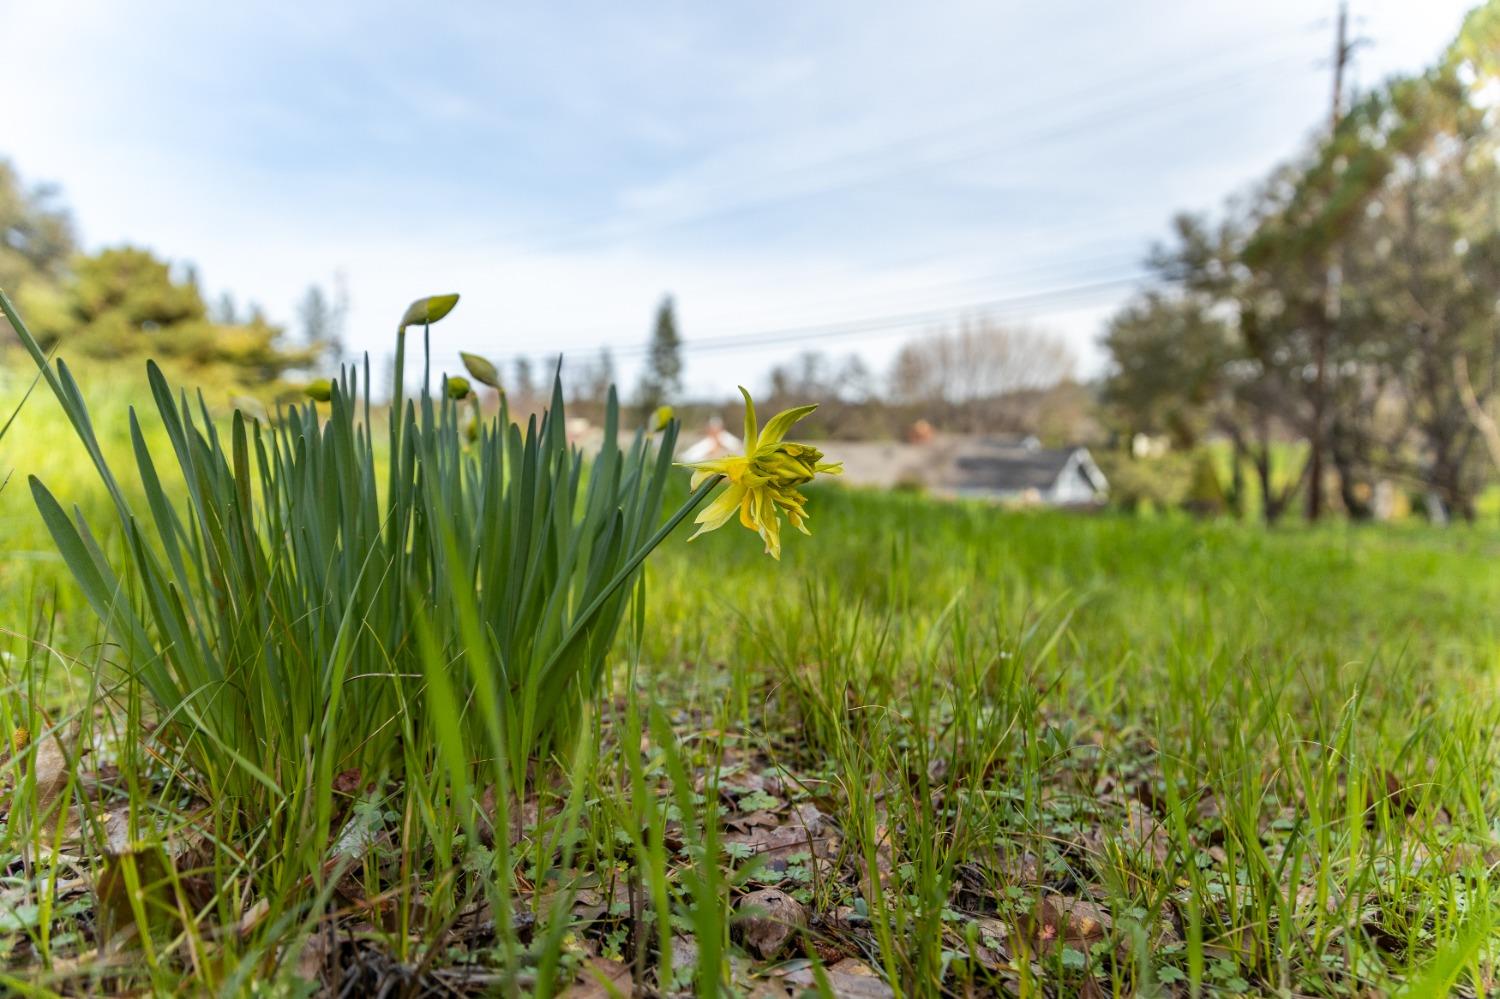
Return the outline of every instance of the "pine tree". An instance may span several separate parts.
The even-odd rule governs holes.
[[[513,367],[514,375],[510,397],[513,404],[522,408],[529,407],[535,400],[537,391],[532,362],[528,357],[520,356],[515,359]]]
[[[603,347],[594,363],[587,368],[583,384],[582,397],[588,401],[602,404],[606,401],[609,390],[614,384],[616,377],[613,357],[608,347]]]
[[[670,403],[681,390],[682,361],[681,356],[681,340],[676,323],[673,298],[665,296],[658,308],[646,363],[637,395],[637,405],[643,419],[647,419],[661,406]]]
[[[298,313],[302,328],[303,342],[310,348],[325,356],[334,366],[341,360],[344,352],[342,336],[347,306],[347,296],[341,289],[330,296],[321,286],[314,284],[309,287],[298,306]]]

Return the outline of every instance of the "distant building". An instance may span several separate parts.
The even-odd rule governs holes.
[[[703,435],[678,452],[675,460],[685,463],[691,463],[715,459],[726,455],[742,453],[742,442],[736,436],[725,429],[722,420],[715,417],[710,423]]]
[[[1108,483],[1086,448],[1080,447],[1054,449],[987,446],[982,441],[979,446],[963,449],[955,457],[951,480],[945,485],[956,495],[1019,501],[1056,506],[1076,506],[1100,503],[1107,497]]]
[[[922,488],[937,494],[1056,506],[1083,506],[1101,504],[1108,496],[1108,482],[1087,449],[1081,446],[1051,449],[1042,447],[1035,437],[960,437],[939,435],[920,443],[872,442],[831,442],[825,447],[830,459],[844,462],[846,483],[887,488],[905,487]]]

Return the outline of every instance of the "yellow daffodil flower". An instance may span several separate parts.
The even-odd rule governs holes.
[[[786,410],[773,417],[763,429],[758,429],[753,401],[745,388],[739,387],[745,401],[745,454],[687,464],[693,470],[692,489],[715,476],[723,476],[730,484],[724,493],[699,513],[694,522],[700,527],[693,537],[718,529],[738,512],[742,526],[757,532],[766,545],[766,552],[779,560],[781,551],[781,514],[803,534],[809,534],[804,495],[796,488],[813,480],[817,474],[842,474],[842,463],[824,463],[822,451],[809,445],[783,441],[792,426],[818,408],[814,404]]]

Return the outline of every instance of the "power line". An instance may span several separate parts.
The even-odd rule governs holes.
[[[1063,302],[1069,294],[1097,294],[1100,288],[1116,287],[1139,279],[1139,273],[1132,271],[1128,276],[1069,288],[1027,295],[990,299],[970,304],[876,317],[878,329],[898,329],[951,317],[957,311],[1009,308],[1021,303]],[[844,324],[825,325],[801,323],[784,329],[777,327],[758,334],[742,334],[688,341],[683,350],[686,354],[751,349],[807,338],[824,339],[875,331],[869,320],[860,320],[846,333],[839,330]],[[803,191],[762,202],[725,206],[710,212],[667,221],[666,228],[832,191],[848,191],[859,185],[890,179],[889,172],[829,185],[822,190]],[[1130,109],[1132,102],[1115,100],[1085,110],[1085,114],[1060,123],[1053,121],[1048,128],[1020,138],[1031,141],[1028,148],[1034,151],[1036,140],[1069,135],[1103,118],[1114,119]],[[1143,96],[1154,101],[1150,111],[1167,110],[1218,91],[1200,81],[1165,92],[1150,92]],[[1282,56],[1268,62],[1247,67],[1209,79],[1223,89],[1244,84],[1252,74],[1286,62],[1295,56]],[[906,163],[906,169],[930,169],[994,151],[993,143],[984,143],[913,165]],[[638,357],[646,352],[644,344],[612,348],[613,356],[625,358]],[[577,346],[549,352],[544,356],[572,355],[601,348],[597,345],[589,348]],[[973,285],[987,279],[982,278],[947,283],[951,286]],[[1163,103],[1160,98],[1180,93],[1186,100]],[[629,234],[616,232],[604,234],[607,239]],[[1015,135],[1006,138],[1015,144]]]
[[[1031,302],[1059,304],[1078,294],[1094,295],[1103,290],[1132,283],[1144,276],[1136,269],[1124,276],[1045,292],[986,300],[962,305],[876,317],[874,321],[858,320],[845,332],[842,324],[801,324],[784,329],[775,328],[759,333],[741,334],[686,341],[683,350],[686,355],[760,348],[805,339],[821,340],[884,330],[898,331],[916,325],[951,319],[966,312],[1011,308]],[[600,350],[600,344],[592,347],[577,345],[543,354],[516,354],[511,356],[547,359]],[[617,359],[643,356],[648,348],[641,344],[609,348]],[[1053,129],[1050,133],[1068,133],[1085,122],[1073,121]],[[1200,88],[1192,92],[1195,98],[1209,92]],[[1104,109],[1110,115],[1118,114],[1118,108]]]
[[[1140,252],[1133,250],[1094,257],[1050,260],[1034,266],[1012,269],[978,277],[911,289],[907,292],[972,289],[980,290],[1000,284],[1007,292],[974,299],[973,307],[995,306],[1050,296],[1056,291],[1015,293],[1009,290],[1019,277],[1033,284],[1050,278],[1071,281],[1063,290],[1077,286],[1093,287],[1102,281],[1129,280],[1140,273]],[[612,356],[628,358],[643,355],[650,350],[644,340],[623,344],[607,343],[608,331],[581,333],[571,345],[546,351],[513,351],[493,354],[495,358],[555,359],[559,353],[571,356],[608,349]],[[792,317],[765,317],[750,324],[751,328],[764,331],[824,330],[845,325],[851,320]],[[955,304],[951,295],[944,295],[934,301],[875,312],[877,318],[943,313],[972,306]],[[867,296],[851,296],[800,309],[804,316],[808,311],[870,304]],[[749,338],[760,334],[732,333],[713,333],[687,340],[685,349],[738,337]],[[457,349],[434,353],[434,369],[445,364],[459,365]],[[547,334],[561,340],[567,333]]]
[[[1151,276],[1137,268],[1131,273],[1031,293],[949,305],[940,308],[871,316],[837,322],[764,329],[682,341],[681,351],[686,356],[760,349],[797,343],[830,341],[849,338],[887,335],[921,327],[933,327],[978,315],[1033,312],[1041,308],[1053,313],[1084,305],[1104,294],[1134,285]],[[572,346],[540,353],[515,354],[499,360],[512,363],[521,359],[549,364],[561,358],[597,351],[599,347]],[[615,359],[645,356],[650,346],[643,344],[611,349]],[[435,362],[434,370],[444,370],[445,364]],[[458,361],[455,353],[450,361]]]
[[[1102,291],[1113,290],[1135,284],[1148,276],[1138,271],[1126,276],[1024,295],[969,303],[939,309],[854,320],[828,326],[806,326],[741,334],[684,343],[685,353],[700,353],[844,338],[882,331],[897,331],[919,326],[930,326],[978,314],[1032,310],[1040,306],[1053,306],[1052,311],[1058,311],[1057,306],[1094,298]],[[630,352],[644,354],[646,347]]]
[[[684,342],[683,351],[686,355],[756,349],[810,340],[819,341],[900,331],[921,325],[949,321],[970,313],[1044,307],[1057,308],[1139,281],[1144,275],[1135,269],[1127,274],[1046,291],[915,311],[884,314],[843,322],[772,327],[755,332],[722,335]],[[1215,92],[1244,84],[1251,75],[1284,63],[1297,56],[1284,56],[1167,90],[1155,87],[1129,100],[1112,99],[1060,123],[1052,119],[1047,128],[1019,137],[1034,152],[1035,141],[1070,135],[1098,120],[1118,118],[1142,98],[1153,101],[1150,111],[1168,110]],[[872,174],[786,195],[725,206],[673,219],[635,231],[654,231],[831,192],[847,191],[866,184],[888,180],[894,174],[877,170]],[[997,151],[992,142],[984,142],[915,163],[901,163],[895,177],[903,170],[927,170]],[[612,348],[614,357],[629,358],[645,355],[647,346],[638,344]],[[553,358],[601,349],[577,345],[539,355],[516,355]],[[826,162],[837,163],[849,160],[880,166],[880,155],[848,154]],[[609,240],[632,234],[615,230],[592,234]],[[945,283],[948,287],[972,285],[988,279],[982,278]],[[885,147],[889,152],[904,152],[911,139]],[[928,138],[951,133],[951,128],[926,132]],[[1018,136],[1011,134],[1002,149],[1018,144]],[[803,164],[792,171],[804,173],[819,166]],[[1180,96],[1183,100],[1163,101],[1166,97]],[[1005,112],[996,112],[986,117],[1001,117]]]
[[[967,292],[983,298],[999,298],[1009,294],[1017,282],[1035,283],[1048,280],[1069,280],[1101,273],[1114,273],[1136,265],[1143,257],[1138,240],[1133,239],[1131,247],[1094,255],[1045,259],[1021,266],[960,278],[925,283],[908,287],[884,287],[871,292],[853,292],[797,306],[793,315],[786,310],[759,315],[748,323],[758,328],[780,328],[784,326],[816,326],[821,320],[813,317],[853,307],[868,307],[882,299],[881,313],[917,311],[930,307],[943,307],[958,292]],[[575,341],[592,340],[596,351],[620,330],[617,325],[606,328],[578,329],[555,334]],[[949,258],[952,254],[927,254],[900,261],[902,267],[915,267]],[[1101,224],[1109,224],[1113,219],[1096,219],[1076,230],[1080,233],[1095,233]],[[611,351],[636,349],[636,345],[607,344]],[[882,280],[878,275],[868,280]]]
[[[1150,102],[1149,111],[1164,110],[1249,82],[1252,75],[1301,58],[1301,54],[1292,52],[1190,83],[1186,86],[1158,87],[1121,101],[1118,88],[1096,82],[1072,95],[1080,98],[1097,94],[1101,86],[1111,89],[1111,99],[1084,107],[1085,116],[1059,125],[1055,116],[1045,115],[1047,126],[1030,134],[1007,135],[999,148],[991,139],[934,160],[911,163],[909,158],[894,171],[868,171],[854,179],[817,184],[813,188],[761,197],[619,229],[619,221],[630,221],[624,213],[585,224],[585,231],[557,236],[555,225],[529,227],[496,237],[485,237],[482,242],[542,236],[540,248],[552,250],[604,244],[639,235],[672,229],[828,193],[846,191],[919,171],[945,166],[1026,143],[1029,151],[1035,151],[1034,141],[1067,134],[1088,125],[1132,111],[1137,105]],[[789,173],[815,173],[833,164],[850,161],[863,165],[878,164],[891,153],[903,153],[935,135],[974,131],[979,125],[971,123],[884,144],[864,153],[845,154],[817,163],[801,165]],[[981,121],[1014,117],[1015,110],[1034,111],[1038,105],[1028,103],[989,113]],[[1162,75],[1158,66],[1148,85],[1164,80],[1180,85],[1181,74]],[[1066,105],[1071,99],[1066,93],[1050,99]],[[1180,96],[1187,100],[1162,103],[1162,99]],[[1235,54],[1246,51],[1242,44],[1234,49]]]
[[[535,248],[550,251],[595,247],[647,235],[662,233],[833,194],[845,194],[901,178],[959,164],[988,155],[1016,151],[1037,152],[1039,143],[1073,135],[1103,124],[1122,122],[1127,114],[1134,125],[1145,115],[1172,110],[1252,83],[1259,72],[1296,60],[1299,56],[1284,56],[1253,68],[1216,77],[1209,81],[1145,96],[1142,100],[1107,102],[1080,115],[1017,135],[1009,133],[1001,145],[989,140],[932,158],[885,167],[876,162],[876,168],[859,177],[827,181],[807,188],[766,197],[754,198],[624,228],[597,227],[589,231],[542,240]],[[1281,76],[1276,82],[1284,86],[1292,77]]]

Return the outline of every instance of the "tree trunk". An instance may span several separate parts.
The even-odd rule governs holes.
[[[1366,521],[1374,518],[1371,503],[1373,488],[1360,475],[1355,453],[1357,446],[1351,441],[1346,429],[1336,420],[1329,435],[1329,454],[1337,474],[1340,497],[1347,515],[1351,520]]]
[[[1236,519],[1243,519],[1246,512],[1246,484],[1243,466],[1246,457],[1243,442],[1236,436],[1233,440],[1232,467],[1229,503]]]

